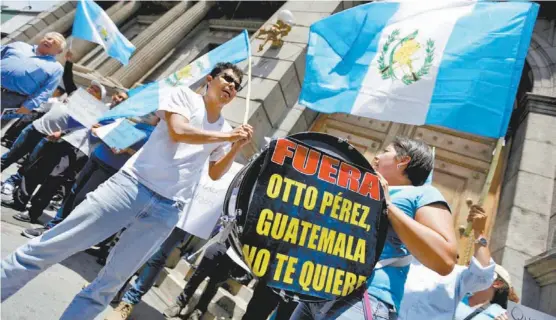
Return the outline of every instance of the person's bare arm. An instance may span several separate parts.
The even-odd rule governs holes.
[[[457,244],[454,233],[452,216],[445,206],[441,204],[431,204],[418,209],[415,216],[415,220],[408,216],[401,210],[393,205],[389,205],[389,219],[395,231],[405,245],[414,257],[427,267],[444,276],[451,273],[456,263],[456,256]]]
[[[455,236],[452,217],[447,207],[442,204],[432,204],[424,206],[418,209],[413,220],[400,209],[391,203],[388,191],[388,182],[379,174],[378,174],[385,193],[386,199],[388,206],[388,218],[394,230],[405,245],[414,257],[427,267],[442,275],[447,275],[451,273],[456,263],[457,242]]]
[[[165,119],[167,124],[170,137],[175,142],[194,144],[203,144],[223,142],[233,142],[247,138],[249,134],[249,130],[253,131],[250,125],[244,125],[240,126],[230,132],[209,131],[196,128],[190,125],[188,119],[182,115],[170,112],[165,112]]]
[[[466,201],[470,211],[467,221],[472,223],[474,233],[474,237],[475,241],[480,238],[484,236],[484,231],[487,217],[483,208],[478,205],[474,205],[470,198]],[[481,266],[486,267],[490,265],[491,259],[491,254],[487,246],[483,246],[475,242],[475,249],[474,256],[481,265]]]
[[[211,161],[209,164],[209,177],[213,180],[218,180],[225,174],[226,174],[231,167],[234,160],[239,151],[244,144],[245,143],[237,142],[232,145],[231,150],[222,158],[216,161]],[[244,141],[250,141],[250,139]]]

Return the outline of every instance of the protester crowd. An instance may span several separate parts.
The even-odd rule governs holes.
[[[31,239],[1,261],[1,300],[7,299],[43,271],[75,253],[100,245],[96,253],[105,266],[94,281],[77,294],[60,319],[93,319],[112,303],[115,308],[105,319],[128,319],[134,307],[151,288],[172,250],[183,246],[192,235],[179,227],[179,212],[191,202],[194,185],[199,179],[207,162],[209,178],[217,180],[225,174],[242,148],[252,140],[254,127],[242,124],[234,129],[222,118],[221,110],[234,99],[241,87],[244,73],[235,65],[224,62],[217,64],[207,78],[201,94],[176,86],[154,114],[130,118],[135,128],[145,133],[145,138],[123,150],[112,149],[95,132],[114,121],[101,121],[89,129],[70,116],[66,107],[77,89],[73,76],[71,50],[66,52],[64,67],[56,61],[56,56],[66,51],[66,42],[61,34],[50,32],[36,45],[17,42],[1,46],[2,112],[12,109],[19,116],[14,120],[2,119],[2,125],[12,124],[2,138],[3,145],[9,149],[1,157],[1,170],[18,163],[18,172],[2,182],[2,205],[19,211],[13,218],[31,224],[21,234]],[[509,298],[516,300],[509,273],[492,260],[485,235],[486,216],[483,207],[469,202],[469,220],[472,224],[475,238],[474,256],[468,266],[455,265],[457,243],[449,204],[438,190],[425,182],[433,167],[433,154],[426,143],[406,138],[398,138],[373,159],[372,165],[385,191],[389,225],[385,246],[379,261],[366,285],[344,298],[321,302],[297,302],[277,294],[263,282],[257,283],[243,319],[267,319],[274,312],[273,319],[508,319],[505,311]],[[246,284],[253,278],[226,253],[231,243],[225,241],[209,244],[183,291],[163,314],[169,318],[200,319],[220,284],[230,278]],[[85,92],[112,108],[129,98],[127,90],[116,88],[108,98],[107,89],[99,81],[91,81]],[[56,209],[56,216],[39,228],[32,227],[49,206]],[[189,302],[205,277],[211,278],[195,306]],[[139,275],[128,290],[126,285],[137,271]]]

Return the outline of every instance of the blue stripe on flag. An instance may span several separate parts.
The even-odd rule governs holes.
[[[488,137],[499,137],[505,135],[512,109],[539,5],[527,3],[486,3],[478,2],[471,14],[461,17],[456,24],[444,51],[425,124],[438,125],[461,131]]]
[[[168,78],[137,88],[133,89],[133,95],[121,104],[105,113],[98,121],[116,118],[142,116],[158,110],[159,106],[160,97],[164,95],[165,90],[169,90],[177,86],[190,86],[210,73],[217,63],[222,62],[229,62],[235,64],[246,59],[250,53],[250,46],[248,34],[245,29],[242,33],[225,43],[219,46],[168,77]]]
[[[118,60],[124,65],[128,64],[130,58],[136,48],[118,29],[116,25],[98,4],[91,0],[79,0],[76,8],[72,32],[72,36],[102,45],[105,49],[108,55]]]
[[[383,28],[398,9],[399,3],[372,3],[358,6],[331,16],[312,25],[310,29],[309,42],[309,47],[307,55],[305,77],[299,102],[317,111],[326,113],[337,112],[349,113],[357,96],[363,80],[378,49],[378,43]]]

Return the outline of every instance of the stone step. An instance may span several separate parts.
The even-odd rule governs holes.
[[[207,311],[212,314],[215,318],[220,319],[241,319],[243,316],[247,307],[248,300],[247,302],[234,295],[222,288],[218,288],[217,292],[211,301],[208,307]]]
[[[165,267],[161,272],[155,284],[164,295],[171,297],[177,297],[183,290],[187,282],[183,279],[183,275],[171,269]]]
[[[176,266],[176,267],[172,269],[182,276],[182,279],[187,280],[189,279],[196,269],[194,265],[191,264],[184,259],[182,259],[184,258],[180,259]]]
[[[201,319],[202,320],[220,320],[241,319],[241,317],[237,318],[231,318],[231,316],[222,308],[216,304],[212,303],[210,303],[207,309],[207,312],[204,313]]]

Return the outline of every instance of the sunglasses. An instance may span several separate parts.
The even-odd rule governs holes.
[[[221,77],[228,83],[233,83],[235,88],[236,92],[239,92],[242,88],[241,84],[238,82],[231,76],[227,74],[221,74],[220,77]]]

